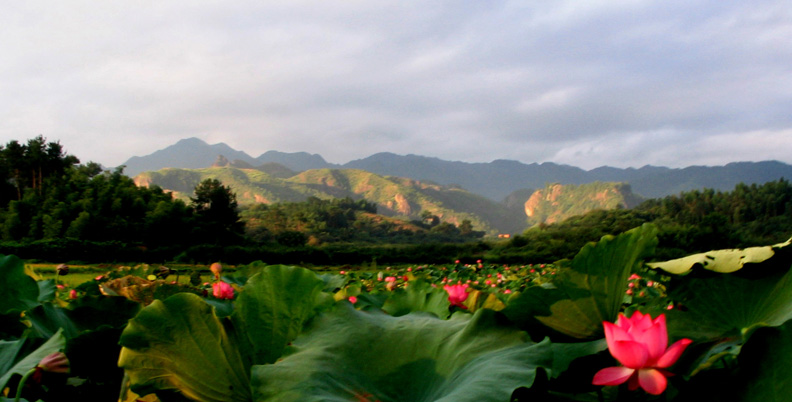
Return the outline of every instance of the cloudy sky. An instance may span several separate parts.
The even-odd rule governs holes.
[[[0,18],[0,143],[40,136],[60,141],[70,154],[114,167],[132,156],[149,154],[187,137],[198,137],[210,143],[224,142],[255,157],[269,150],[318,153],[331,163],[343,163],[383,151],[473,162],[511,159],[527,163],[550,161],[588,168],[604,165],[617,167],[719,165],[734,161],[778,160],[792,164],[792,9],[787,1],[676,0],[502,1],[407,1],[401,0],[287,1],[28,1],[5,3]]]

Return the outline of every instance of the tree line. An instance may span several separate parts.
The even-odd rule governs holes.
[[[132,261],[166,261],[205,262],[221,259],[243,263],[267,257],[276,262],[331,264],[357,263],[368,260],[413,262],[420,257],[426,263],[483,257],[492,262],[513,263],[551,262],[574,256],[584,244],[608,234],[617,234],[651,221],[660,229],[656,259],[668,259],[715,249],[773,244],[792,237],[792,185],[784,179],[763,184],[738,184],[733,191],[698,190],[644,202],[632,209],[598,210],[557,223],[538,225],[505,242],[482,242],[483,232],[475,231],[469,221],[456,225],[443,221],[426,210],[419,220],[409,222],[395,221],[376,214],[376,204],[363,200],[310,198],[304,202],[240,207],[232,190],[214,178],[202,181],[188,202],[180,201],[158,186],[140,187],[120,169],[106,170],[96,163],[81,164],[77,157],[67,154],[62,146],[40,136],[26,142],[11,141],[0,147],[0,253],[49,260],[77,259],[95,262]]]
[[[22,145],[17,140],[0,147],[0,184],[3,190],[0,200],[0,238],[7,242],[27,242],[68,238],[87,241],[115,241],[135,244],[141,247],[176,247],[197,242],[232,242],[237,240],[243,231],[236,208],[235,195],[218,181],[207,180],[197,187],[189,205],[156,186],[139,188],[131,178],[124,175],[121,167],[109,172],[93,162],[82,165],[77,157],[65,153],[59,142],[48,142],[40,136]]]
[[[561,258],[572,258],[588,241],[594,241],[607,234],[617,234],[645,223],[654,223],[659,229],[659,242],[655,258],[659,260],[676,258],[691,254],[716,249],[749,247],[773,244],[785,241],[792,236],[792,186],[788,180],[783,178],[762,184],[738,184],[733,191],[723,192],[710,189],[696,190],[662,198],[647,200],[631,209],[597,210],[553,224],[544,224],[533,227],[490,251],[490,257],[504,261],[517,261],[522,260],[551,262]]]
[[[77,255],[83,260],[112,262],[117,260],[144,259],[203,261],[227,256],[230,252],[253,257],[267,253],[278,256],[293,255],[293,249],[303,250],[307,247],[336,243],[461,243],[478,239],[484,234],[473,230],[469,222],[457,227],[432,216],[428,222],[415,222],[412,228],[377,215],[377,204],[363,200],[342,199],[324,200],[313,197],[304,202],[239,207],[234,192],[216,179],[206,179],[197,185],[188,203],[175,198],[158,186],[140,187],[123,173],[123,166],[112,170],[106,170],[96,163],[81,164],[77,157],[67,154],[59,142],[49,142],[40,135],[24,144],[12,141],[0,146],[0,254],[23,254],[28,258],[53,259]],[[347,245],[326,249],[332,254],[351,257]],[[389,253],[387,247],[369,253],[373,256]],[[69,249],[93,250],[88,253]]]

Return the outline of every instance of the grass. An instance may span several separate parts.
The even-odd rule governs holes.
[[[26,263],[25,266],[30,275],[38,280],[54,279],[58,277],[58,283],[73,287],[94,279],[96,277],[107,273],[117,269],[122,266],[133,267],[139,264],[131,264],[127,265],[121,264],[114,265],[104,264],[69,265],[69,272],[67,275],[56,275],[56,269],[59,264],[34,263]],[[170,265],[169,263],[168,267],[179,272],[165,278],[170,281],[177,281],[184,284],[189,284],[190,274],[196,270],[201,272],[202,282],[210,282],[213,277],[207,266],[201,265]]]

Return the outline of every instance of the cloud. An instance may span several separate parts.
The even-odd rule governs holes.
[[[5,78],[0,85],[0,140],[25,139],[40,134],[59,140],[80,158],[115,165],[134,155],[144,155],[191,136],[228,144],[255,156],[268,150],[312,152],[338,164],[379,152],[411,153],[475,162],[514,158],[527,163],[548,160],[591,167],[595,163],[619,166],[708,164],[716,160],[761,160],[771,156],[792,163],[792,141],[782,141],[792,127],[792,76],[788,73],[792,60],[792,14],[784,2],[767,0],[745,3],[709,1],[673,3],[637,0],[531,3],[510,1],[413,3],[394,1],[377,2],[222,2],[100,3],[74,1],[51,4],[20,2],[7,6],[0,18],[0,74]],[[689,151],[703,145],[719,150],[720,156]],[[760,134],[776,141],[771,149],[761,144]],[[717,146],[725,138],[746,147]]]

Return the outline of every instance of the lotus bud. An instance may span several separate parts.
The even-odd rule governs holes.
[[[159,266],[161,267],[158,267],[155,273],[156,277],[159,278],[164,279],[168,277],[172,272],[173,271],[169,268],[164,266]]]
[[[37,367],[46,372],[61,373],[70,373],[70,364],[68,359],[66,355],[62,352],[55,352],[45,357],[38,363]]]
[[[210,271],[214,274],[215,278],[215,279],[219,279],[220,275],[222,272],[222,265],[218,262],[216,262],[210,265]]]

